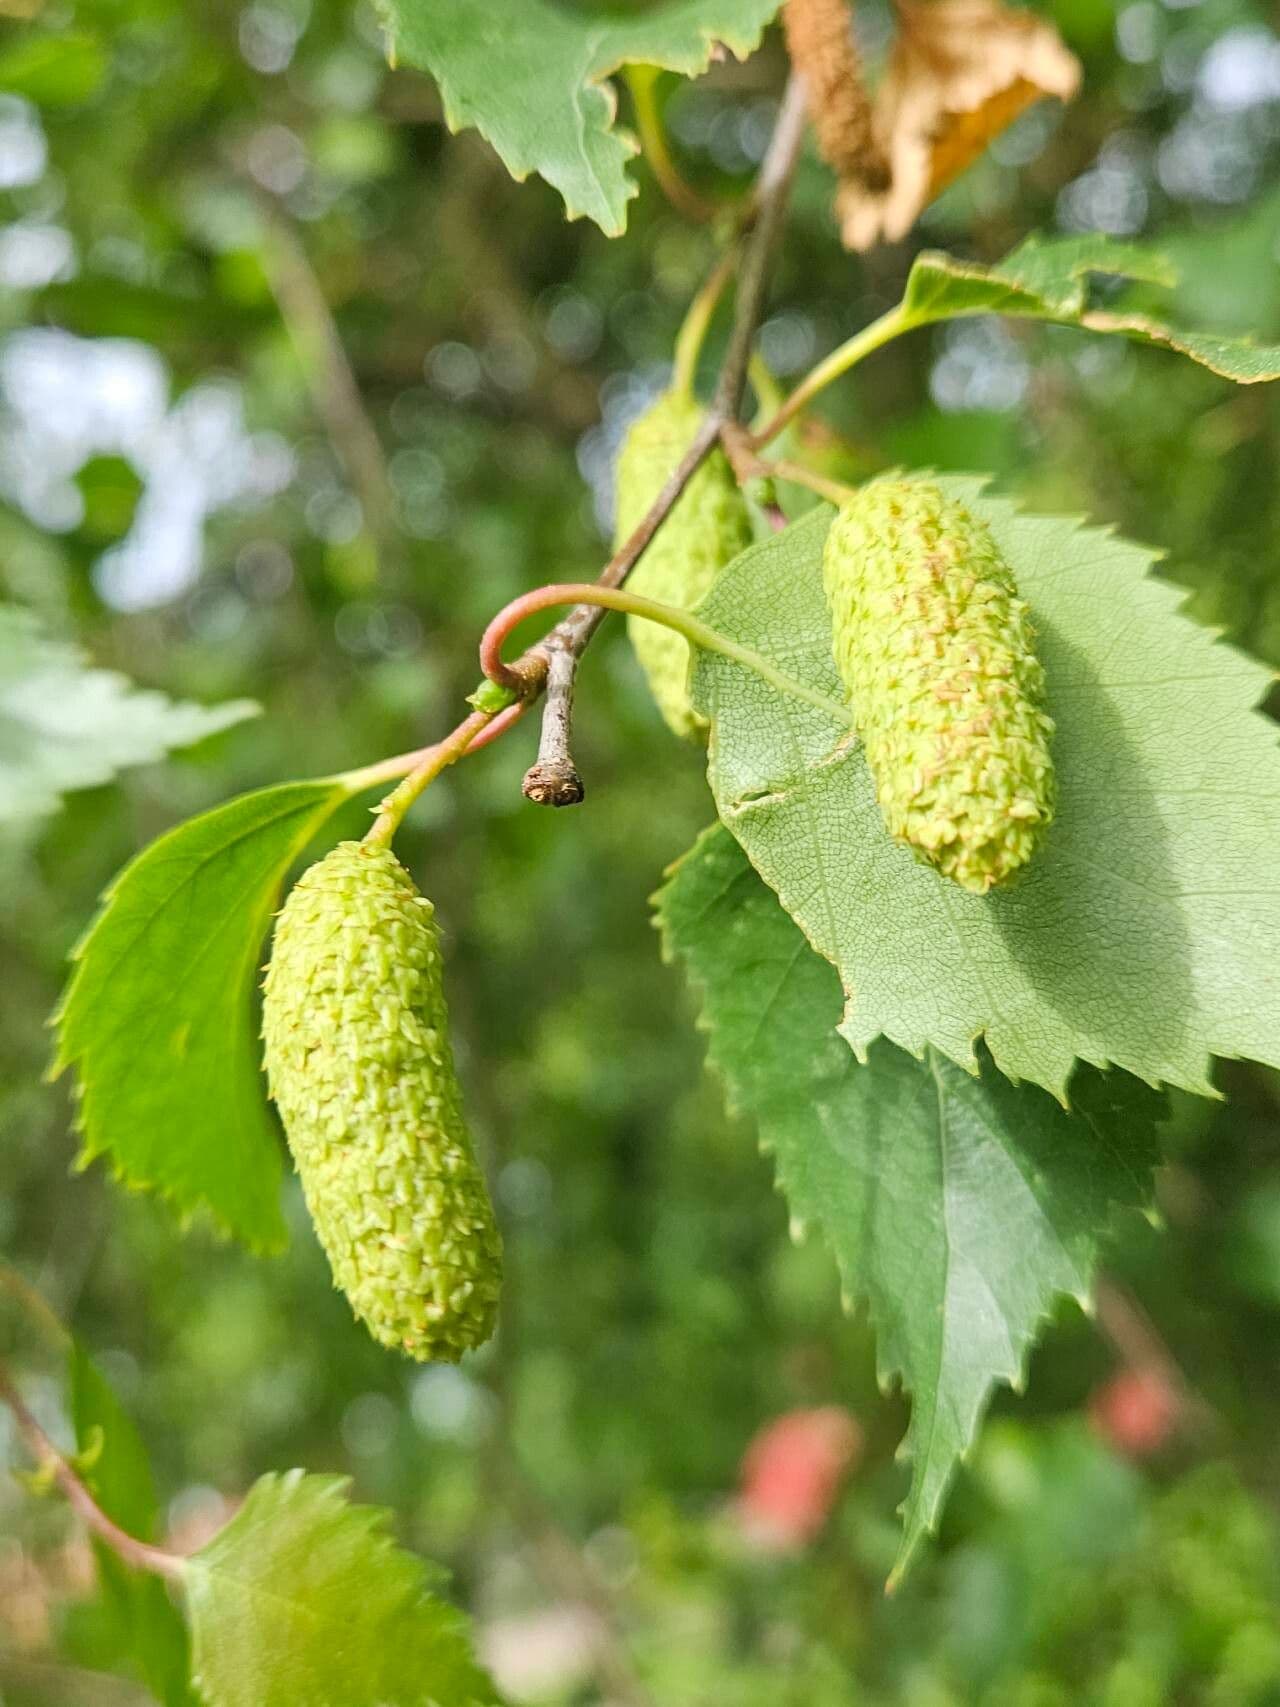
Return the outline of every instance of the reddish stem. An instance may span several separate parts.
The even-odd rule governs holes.
[[[506,663],[502,655],[506,641],[515,628],[527,618],[543,610],[579,601],[587,587],[585,583],[551,583],[532,589],[513,600],[492,618],[481,639],[479,649],[480,668],[487,678],[504,687],[518,687],[524,679],[519,668],[530,655],[538,651],[538,645],[529,648],[514,668]]]
[[[49,1438],[6,1373],[0,1368],[0,1398],[11,1410],[19,1432],[40,1469],[50,1471],[57,1486],[88,1528],[128,1566],[179,1581],[184,1573],[184,1562],[179,1556],[140,1540],[119,1527],[97,1503],[85,1482]]]

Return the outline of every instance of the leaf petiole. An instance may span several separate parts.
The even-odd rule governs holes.
[[[686,313],[675,342],[672,381],[672,389],[686,396],[692,396],[697,365],[710,323],[726,286],[733,275],[737,264],[737,246],[733,245],[720,259],[694,297]]]
[[[752,670],[777,690],[808,703],[844,725],[853,723],[848,707],[810,687],[773,664],[758,651],[734,641],[685,610],[646,598],[625,588],[608,588],[595,583],[558,583],[536,588],[513,601],[497,614],[483,635],[480,650],[481,667],[489,678],[503,683],[507,667],[500,654],[505,638],[517,624],[538,611],[566,604],[595,606],[651,620],[678,633],[692,645],[723,656]]]
[[[764,426],[752,435],[752,445],[758,448],[768,443],[824,389],[886,343],[925,322],[900,302],[838,347],[814,367],[793,390]]]

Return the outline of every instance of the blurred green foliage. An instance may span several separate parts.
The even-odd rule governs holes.
[[[259,1472],[295,1464],[354,1475],[358,1497],[394,1507],[407,1542],[451,1567],[455,1589],[533,1700],[610,1700],[592,1624],[555,1651],[556,1612],[580,1596],[561,1544],[604,1585],[644,1683],[659,1702],[1119,1704],[1280,1702],[1275,1502],[1280,1486],[1280,1132],[1275,1078],[1224,1066],[1231,1107],[1181,1101],[1161,1193],[1164,1221],[1116,1255],[1119,1282],[1142,1301],[1206,1413],[1138,1470],[1094,1437],[1079,1413],[1122,1355],[1077,1314],[1064,1312],[1034,1360],[1028,1397],[1004,1397],[929,1559],[891,1602],[881,1597],[906,1476],[891,1461],[904,1415],[878,1393],[866,1327],[841,1315],[834,1269],[817,1245],[794,1247],[751,1130],[723,1115],[677,972],[660,964],[646,896],[711,815],[697,755],[666,736],[616,623],[607,623],[581,674],[578,751],[589,799],[576,813],[538,812],[518,792],[534,737],[524,728],[433,787],[405,834],[404,856],[444,921],[459,1061],[509,1245],[503,1333],[464,1369],[410,1369],[373,1346],[333,1289],[291,1182],[289,1253],[261,1262],[91,1172],[75,1175],[68,1094],[44,1085],[47,1016],[103,884],[150,837],[241,789],[371,761],[440,732],[476,680],[475,639],[490,612],[535,581],[590,576],[606,554],[609,462],[623,423],[661,382],[683,308],[715,253],[714,236],[669,212],[647,175],[623,242],[563,220],[546,185],[514,185],[475,135],[449,139],[427,79],[387,69],[372,11],[327,0],[190,8],[165,0],[53,0],[0,40],[0,590],[110,666],[183,699],[258,698],[267,714],[188,755],[70,800],[61,817],[0,842],[0,1252],[76,1328],[148,1441],[174,1538],[195,1546]],[[825,173],[805,162],[762,348],[785,379],[893,301],[921,242],[993,260],[1032,227],[1159,236],[1185,269],[1177,307],[1184,322],[1280,335],[1280,41],[1262,0],[1066,0],[1051,10],[1086,66],[1086,92],[1069,112],[1032,111],[930,213],[915,242],[856,261],[836,246]],[[1086,513],[1163,548],[1198,617],[1280,664],[1280,386],[1240,392],[1172,358],[1065,330],[974,321],[919,334],[884,352],[822,405],[859,462],[985,468],[1040,508]],[[133,1700],[101,1683],[121,1645],[57,1504],[0,1486],[0,1696],[6,1704]],[[821,1540],[791,1557],[753,1552],[728,1506],[751,1435],[781,1410],[843,1404],[866,1436],[847,1494]],[[766,138],[782,64],[774,36],[752,63],[658,86],[677,153],[704,193],[744,186]],[[61,1362],[6,1303],[0,1331],[51,1421],[61,1414]],[[334,394],[314,298],[326,301],[360,387],[364,416]],[[888,12],[866,0],[868,34],[883,41]],[[386,473],[359,454],[371,427]]]

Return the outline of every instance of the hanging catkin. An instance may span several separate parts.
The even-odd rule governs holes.
[[[487,1189],[465,1125],[449,1040],[438,933],[433,909],[390,848],[345,841],[303,874],[280,913],[264,990],[265,1065],[314,1224],[337,1283],[376,1339],[415,1358],[454,1361],[493,1332],[501,1278],[502,1247]]]

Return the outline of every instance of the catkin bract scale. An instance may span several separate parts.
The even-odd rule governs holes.
[[[1025,603],[1017,595],[1013,576],[986,525],[932,482],[885,479],[863,488],[839,510],[824,551],[824,581],[832,615],[834,659],[848,692],[888,830],[920,858],[970,892],[983,893],[1008,879],[1034,854],[1053,818],[1056,790],[1049,741],[1054,725],[1044,708],[1045,681]]]
[[[465,1125],[451,1052],[435,911],[390,849],[345,841],[303,874],[280,913],[264,989],[263,1028],[266,1068],[312,1218],[338,1285],[377,1340],[417,1358],[453,1361],[488,1338],[494,1327],[501,1277],[502,1248],[488,1192]]]
[[[717,447],[705,458],[628,579],[628,588],[644,596],[683,608],[692,607],[705,595],[722,569],[751,542],[750,514],[723,452]],[[662,396],[631,425],[617,462],[615,546],[620,547],[642,520],[697,433],[703,411],[693,398],[672,390]],[[706,723],[692,709],[688,694],[689,646],[681,636],[653,622],[635,617],[628,618],[628,634],[664,719],[676,734],[688,738],[705,738]]]

